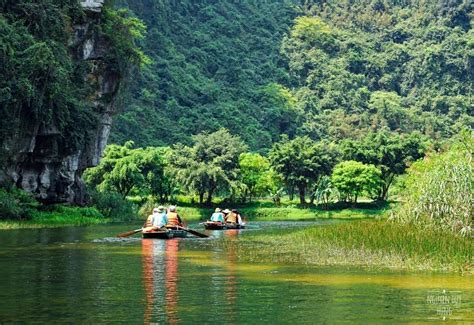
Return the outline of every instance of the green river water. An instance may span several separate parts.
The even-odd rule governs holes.
[[[116,239],[113,235],[135,228],[129,225],[108,225],[68,228],[0,231],[0,325],[16,322],[27,323],[136,323],[195,324],[208,323],[245,324],[336,323],[361,324],[450,322],[474,324],[474,290],[473,277],[456,274],[426,273],[372,270],[346,267],[324,267],[240,262],[238,257],[215,243],[223,238],[238,240],[252,231],[263,231],[276,227],[293,227],[302,223],[256,223],[250,230],[219,232],[208,232],[212,238],[204,239],[143,240],[139,238]]]

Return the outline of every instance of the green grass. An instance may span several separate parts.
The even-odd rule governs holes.
[[[353,207],[349,207],[338,205],[332,205],[328,211],[318,207],[303,207],[295,205],[283,205],[279,207],[273,205],[266,202],[257,202],[252,204],[242,205],[222,205],[221,208],[237,208],[247,221],[309,221],[321,219],[362,219],[385,218],[397,203],[383,204],[379,205],[363,203]],[[187,221],[207,220],[215,209],[213,207],[207,208],[188,206],[182,206],[178,205],[179,214]]]
[[[103,217],[101,213],[94,208],[86,208],[62,206],[56,206],[49,211],[35,211],[31,219],[27,220],[0,220],[0,229],[40,228],[62,227],[66,226],[81,226],[99,224],[110,222],[111,220]]]
[[[282,221],[286,220],[291,221],[308,221],[320,219],[356,219],[382,217],[386,216],[390,208],[388,207],[368,209],[358,208],[350,208],[335,210],[325,210],[318,208],[281,207],[277,208],[255,207],[257,208],[244,208],[240,209],[242,215],[246,216],[249,221]]]
[[[276,206],[270,201],[263,200],[245,204],[225,204],[219,205],[223,208],[237,208],[247,221],[307,221],[321,219],[353,219],[382,218],[387,215],[395,203],[388,204],[361,203],[354,207],[349,207],[339,204],[334,204],[330,206],[328,210],[313,206],[312,207],[300,206],[292,202],[284,201],[281,206]],[[47,211],[34,211],[33,216],[30,220],[19,221],[11,220],[0,220],[0,229],[30,228],[90,225],[111,222],[111,219],[106,218],[94,208],[86,208],[62,206],[56,206]],[[178,213],[183,217],[186,222],[206,221],[211,215],[216,207],[203,207],[186,203],[180,203],[178,206]],[[142,213],[141,218],[144,219],[151,211],[156,204],[152,204]]]
[[[360,220],[323,226],[315,226],[295,231],[276,230],[265,233],[256,233],[245,236],[239,242],[230,241],[226,242],[227,248],[237,250],[242,258],[254,262],[266,262],[296,263],[322,265],[349,265],[416,270],[449,271],[458,271],[462,273],[473,273],[473,263],[474,241],[469,238],[465,238],[437,230],[384,221],[366,220]]]

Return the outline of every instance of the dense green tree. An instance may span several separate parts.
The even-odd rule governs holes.
[[[137,150],[134,155],[138,161],[139,167],[144,179],[145,190],[158,199],[163,202],[168,200],[168,199],[173,193],[173,189],[175,185],[168,171],[169,165],[168,159],[171,154],[170,148],[154,147],[148,147],[148,148]]]
[[[371,198],[376,198],[379,190],[380,185],[382,182],[380,170],[373,165],[368,165],[355,161],[344,161],[335,166],[331,179],[332,184],[339,192],[341,200],[356,203],[359,196],[364,194]]]
[[[240,155],[239,161],[240,173],[240,181],[243,185],[243,195],[244,201],[248,198],[251,202],[253,197],[260,195],[266,195],[270,191],[274,190],[276,186],[275,176],[274,172],[270,169],[270,163],[267,158],[264,157],[257,153],[244,153]]]
[[[371,128],[375,130],[387,129],[394,130],[410,130],[409,126],[405,126],[404,123],[410,123],[407,116],[407,112],[402,108],[402,99],[396,92],[390,92],[376,91],[371,94],[370,101],[368,107],[371,120]]]
[[[166,200],[171,193],[170,187],[171,181],[165,171],[168,165],[167,157],[169,154],[169,149],[165,148],[155,148],[153,147],[133,149],[134,143],[130,141],[123,146],[113,145],[109,145],[104,152],[104,156],[98,166],[86,170],[84,177],[87,184],[91,187],[101,192],[105,192],[110,191],[119,193],[124,197],[128,195],[134,190],[138,193],[143,194],[150,194],[157,197],[161,200]]]
[[[118,193],[125,197],[135,188],[139,188],[144,185],[144,175],[142,174],[136,158],[133,154],[117,161],[113,169],[108,173],[104,174],[104,181],[98,185],[97,189],[101,192],[113,191]]]
[[[95,188],[104,181],[105,174],[110,173],[113,169],[116,163],[121,159],[129,155],[133,149],[134,145],[134,141],[128,141],[122,146],[114,144],[109,145],[105,148],[104,153],[99,165],[88,169],[84,173],[83,177],[87,185],[93,188]]]
[[[194,146],[188,147],[181,144],[173,146],[173,153],[170,160],[176,178],[188,191],[197,193],[199,197],[199,203],[203,203],[205,194],[207,194],[206,203],[210,204],[214,195],[217,191],[230,192],[233,184],[238,178],[239,164],[239,157],[246,149],[240,138],[232,135],[225,129],[221,129],[213,133],[204,133],[193,136]]]
[[[105,148],[104,153],[99,165],[88,169],[84,173],[83,177],[87,185],[95,189],[102,183],[104,182],[104,177],[112,171],[119,160],[130,155],[133,149],[134,145],[134,141],[128,141],[122,146],[113,144],[109,145]]]
[[[417,132],[412,133],[408,135],[401,135],[397,133],[388,132],[387,130],[376,133],[370,133],[360,140],[347,140],[342,142],[340,147],[343,154],[344,159],[350,159],[377,166],[381,172],[382,181],[378,196],[379,200],[387,200],[389,188],[393,182],[395,176],[404,173],[406,168],[413,162],[424,156],[424,153],[427,148],[427,139]]]
[[[269,154],[269,159],[274,170],[281,174],[284,181],[287,187],[291,187],[295,186],[298,189],[300,202],[302,204],[306,203],[305,199],[308,186],[312,183],[318,181],[321,176],[329,174],[335,162],[335,156],[333,150],[325,143],[315,143],[310,138],[306,137],[298,137],[292,140],[285,137],[279,142],[275,143]]]

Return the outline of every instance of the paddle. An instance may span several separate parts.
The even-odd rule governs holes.
[[[180,226],[176,226],[176,228],[183,230],[192,234],[198,237],[203,238],[208,238],[209,236],[205,234],[199,232],[191,229],[182,227]]]
[[[127,237],[134,234],[142,231],[142,228],[138,228],[140,229],[137,229],[123,233],[117,235],[117,237],[124,238],[122,237]]]

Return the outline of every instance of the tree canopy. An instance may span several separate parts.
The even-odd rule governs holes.
[[[335,166],[331,180],[334,187],[338,190],[341,200],[356,203],[361,194],[365,194],[367,197],[376,198],[378,194],[377,190],[382,182],[380,170],[373,165],[368,165],[355,161],[344,161]]]
[[[279,142],[275,143],[269,154],[269,158],[275,171],[281,174],[286,185],[289,188],[295,187],[298,189],[301,205],[306,202],[305,196],[309,185],[313,182],[317,182],[321,176],[330,174],[336,159],[333,150],[325,143],[316,143],[306,136],[304,137],[297,137],[291,141],[285,137]]]
[[[226,192],[232,191],[233,182],[238,179],[239,157],[246,149],[240,138],[232,135],[225,129],[221,129],[213,133],[204,133],[193,136],[194,146],[190,147],[180,144],[173,146],[173,153],[170,160],[176,179],[189,191],[195,191],[199,197],[199,203],[203,203],[205,194],[207,194],[206,203],[210,204],[214,195],[220,190]]]
[[[422,136],[419,132],[403,135],[397,133],[389,132],[386,129],[376,133],[372,132],[368,133],[365,137],[359,140],[346,140],[341,143],[341,151],[345,160],[354,160],[368,164],[372,164],[380,168],[382,181],[380,189],[378,193],[378,198],[385,201],[388,197],[388,191],[396,175],[401,175],[410,164],[423,157],[428,145],[428,140]]]

